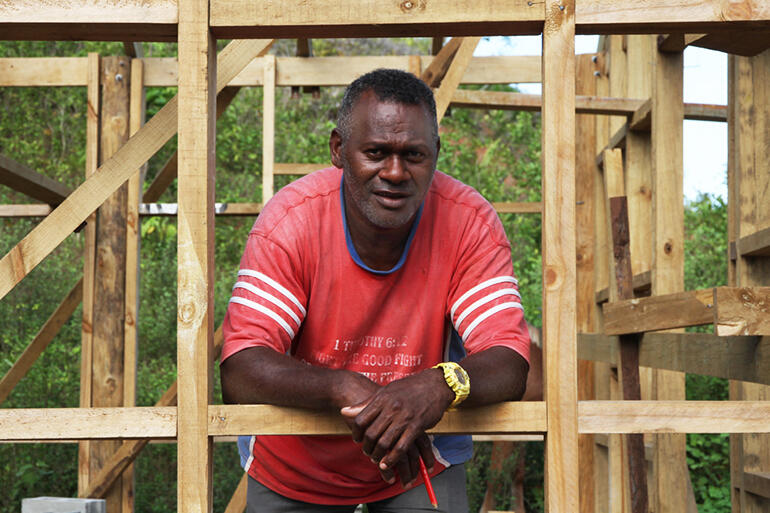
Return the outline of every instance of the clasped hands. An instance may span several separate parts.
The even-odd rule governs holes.
[[[454,393],[446,384],[441,369],[429,369],[392,382],[381,387],[363,376],[358,375],[347,383],[346,395],[349,399],[348,406],[342,407],[340,411],[351,429],[353,440],[361,445],[362,450],[378,467],[383,479],[389,483],[395,483],[395,472],[406,489],[419,477],[419,457],[431,472],[435,463],[430,440],[424,431],[436,425],[454,398]]]

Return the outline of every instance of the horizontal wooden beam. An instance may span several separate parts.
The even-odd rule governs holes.
[[[262,203],[215,203],[215,214],[227,216],[254,216],[258,215],[262,207]],[[178,212],[178,205],[175,203],[141,203],[139,209],[140,216],[176,216]]]
[[[0,184],[5,185],[34,199],[53,205],[58,205],[71,193],[71,189],[59,182],[37,172],[27,166],[8,157],[0,154]]]
[[[579,433],[766,433],[770,432],[770,426],[767,420],[770,416],[770,401],[578,401]]]
[[[733,34],[727,33],[718,33],[704,34],[696,40],[690,43],[690,45],[748,57],[755,56],[770,48],[770,31],[765,30],[746,30],[742,32],[741,37],[737,37]]]
[[[714,320],[713,289],[708,289],[692,291],[612,302],[603,304],[604,332],[609,335],[614,335],[645,332],[707,324],[711,324]]]
[[[644,332],[708,324],[714,324],[716,334],[721,336],[744,335],[770,335],[770,287],[718,287],[711,289],[707,289],[633,299],[603,304],[605,334],[612,335]]]
[[[11,217],[44,217],[51,213],[53,209],[50,205],[44,204],[7,204],[5,205],[0,205],[0,218]]]
[[[131,408],[54,408],[32,409],[0,409],[0,440],[16,441],[31,440],[46,440],[67,439],[71,440],[90,439],[149,438],[176,437],[176,407],[157,408],[153,407],[133,407]]]
[[[770,413],[770,401],[580,401],[578,405],[579,433],[767,433],[770,428],[767,423]],[[104,439],[115,438],[172,438],[176,436],[176,407],[137,407],[125,408],[0,409],[0,441]],[[209,436],[244,434],[299,434],[340,435],[349,433],[349,429],[338,415],[265,405],[209,405]],[[473,434],[542,433],[546,431],[545,402],[506,403],[446,413],[431,433],[469,433]]]
[[[476,108],[485,108],[506,110],[537,111],[541,110],[542,100],[540,95],[509,92],[472,90],[463,89],[455,91],[450,104],[455,107]],[[621,115],[626,116],[633,114],[645,101],[634,99],[588,96],[576,96],[576,113],[585,114]]]
[[[754,336],[744,336],[722,337],[714,334],[698,333],[644,333],[640,342],[639,359],[639,366],[717,377],[725,379],[770,385],[770,339]],[[600,361],[616,366],[620,364],[618,349],[618,337],[599,334],[578,334],[578,358],[583,360]]]
[[[274,175],[306,175],[328,166],[327,164],[299,163],[274,163]]]
[[[651,287],[651,271],[645,271],[645,272],[637,274],[632,277],[632,286],[636,297],[644,297],[650,295]],[[609,299],[609,288],[605,288],[595,292],[595,302],[599,304],[607,302]]]
[[[235,37],[302,37],[361,37],[384,36],[471,36],[523,34],[536,34],[541,32],[544,18],[543,4],[523,0],[505,1],[495,0],[476,2],[469,0],[428,2],[410,1],[389,3],[322,0],[310,0],[301,4],[273,3],[256,3],[250,0],[215,0],[210,3],[210,22],[212,31],[218,38]]]
[[[345,86],[361,75],[378,68],[394,68],[409,71],[410,56],[334,56],[330,57],[276,57],[276,86]],[[0,86],[87,86],[86,68],[87,57],[36,57],[32,58],[0,58]],[[489,84],[536,83],[541,81],[541,56],[479,56],[472,59],[461,80],[461,84]],[[149,87],[176,87],[178,80],[178,62],[176,58],[150,58],[142,58],[144,70],[144,86]],[[264,63],[262,58],[256,58],[228,84],[232,86],[262,86]],[[434,56],[420,56],[422,69],[428,68]]]
[[[500,0],[443,2],[406,1],[384,5],[376,2],[363,3],[355,1],[309,0],[290,6],[282,2],[254,2],[250,0],[213,0],[210,5],[210,22],[214,33],[219,39],[238,38],[344,37],[394,36],[468,36],[536,34],[542,31],[544,12],[542,3],[523,0],[505,1]],[[19,0],[0,4],[0,38],[7,40],[74,40],[173,41],[177,39],[178,8],[176,0],[153,0],[138,2],[107,0],[68,0],[52,3],[48,0]],[[688,32],[693,33],[740,31],[770,28],[770,5],[766,2],[725,2],[721,0],[646,0],[642,5],[614,0],[577,0],[575,8],[576,32],[585,34]]]
[[[576,32],[582,34],[613,34],[681,32],[696,33],[728,30],[766,27],[770,26],[770,5],[766,2],[744,2],[736,3],[717,0],[645,0],[641,3],[625,2],[614,0],[576,0]]]
[[[770,472],[744,472],[743,481],[743,488],[745,491],[770,500]]]
[[[176,0],[125,1],[103,0],[63,0],[55,2],[44,0],[15,0],[11,2],[0,2],[0,40],[85,40],[124,41],[175,41],[177,37],[177,29],[178,17]]]
[[[209,435],[242,435],[253,434],[266,435],[290,433],[295,434],[321,434],[336,435],[349,434],[350,430],[339,415],[331,413],[279,407],[267,405],[211,405],[209,409]],[[490,434],[520,432],[543,432],[547,429],[545,402],[506,402],[490,406],[446,412],[443,418],[430,432],[438,434],[461,433]]]
[[[744,257],[766,256],[770,256],[770,227],[768,227],[749,235],[743,237],[738,240],[736,245],[737,255]]]

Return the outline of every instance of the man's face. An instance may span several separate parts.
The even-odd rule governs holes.
[[[369,91],[362,94],[354,106],[351,114],[350,137],[344,144],[339,133],[334,129],[330,141],[332,163],[344,171],[346,209],[349,215],[373,227],[381,229],[394,229],[409,226],[421,204],[432,180],[440,143],[434,139],[430,114],[423,106],[380,101],[373,92]]]

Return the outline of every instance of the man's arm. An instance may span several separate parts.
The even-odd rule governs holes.
[[[370,400],[360,405],[343,409],[343,415],[353,418],[353,439],[361,443],[364,452],[379,464],[381,470],[393,469],[398,465],[418,437],[437,424],[454,398],[454,393],[448,386],[440,369],[428,369],[403,379],[395,381],[376,391]],[[470,394],[460,407],[477,406],[508,400],[520,400],[524,393],[529,364],[518,352],[505,347],[493,347],[466,357],[459,363],[468,372],[470,381]]]
[[[351,371],[330,369],[308,365],[268,347],[252,347],[238,352],[226,359],[221,366],[221,378],[223,399],[225,403],[246,404],[267,404],[329,410],[338,410],[347,405],[360,403],[370,397],[380,387],[362,375]]]

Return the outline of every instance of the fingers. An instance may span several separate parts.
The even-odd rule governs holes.
[[[432,472],[435,464],[435,459],[430,438],[424,433],[423,433],[414,441],[420,456],[429,472]]]

